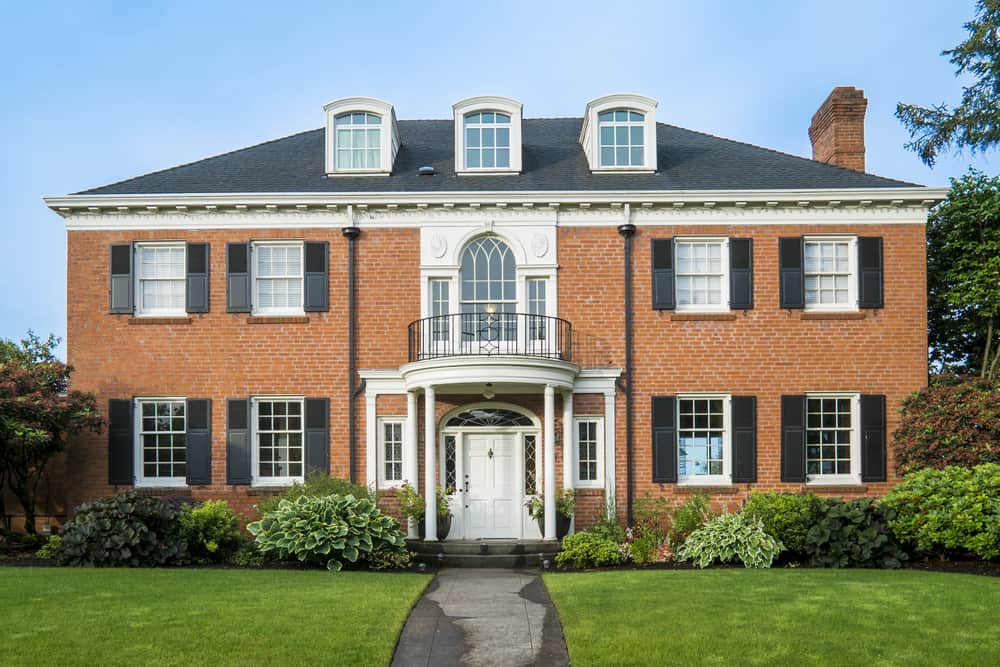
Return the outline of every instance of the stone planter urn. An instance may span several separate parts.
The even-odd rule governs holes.
[[[556,539],[561,540],[568,534],[573,516],[569,516],[558,513],[556,515]],[[544,536],[544,517],[536,519],[539,528],[539,532]]]
[[[452,515],[449,514],[445,516],[437,516],[436,525],[437,538],[440,542],[446,539],[450,531],[452,522]],[[418,535],[421,540],[425,539],[426,527],[425,521],[421,520],[418,523]]]

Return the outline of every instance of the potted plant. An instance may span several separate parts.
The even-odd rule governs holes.
[[[575,498],[573,489],[561,489],[557,493],[555,501],[556,517],[556,537],[560,540],[568,534],[572,517],[575,509]],[[540,495],[528,496],[525,504],[529,512],[529,516],[537,521],[540,532],[544,535],[544,497]]]
[[[408,517],[411,522],[416,522],[420,539],[425,539],[425,501],[412,485],[406,483],[396,491],[396,495],[400,502],[402,514]],[[436,489],[436,531],[438,540],[444,540],[450,532],[452,517],[447,496],[455,492],[450,486],[446,489],[439,486]]]

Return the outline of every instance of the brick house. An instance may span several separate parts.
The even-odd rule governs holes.
[[[853,496],[882,493],[897,479],[890,441],[903,397],[926,384],[925,217],[945,192],[864,173],[864,95],[854,88],[836,88],[811,120],[812,160],[659,123],[655,99],[619,93],[587,102],[582,118],[526,118],[518,101],[491,96],[461,100],[447,120],[398,120],[391,104],[372,98],[343,98],[325,106],[325,127],[80,193],[45,199],[68,229],[68,351],[76,388],[97,392],[110,428],[72,443],[65,459],[66,507],[130,487],[226,500],[250,517],[257,499],[318,469],[377,488],[392,511],[394,488],[409,480],[429,499],[436,484],[453,488],[451,539],[555,537],[555,489],[577,489],[576,526],[585,528],[612,506],[627,520],[636,499],[650,493],[675,499],[706,489],[717,503],[735,506],[754,488]],[[546,521],[540,529],[528,516],[523,501],[534,493],[544,496]]]

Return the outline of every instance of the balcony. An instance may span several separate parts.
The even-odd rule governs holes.
[[[571,362],[572,328],[568,321],[554,317],[522,313],[484,312],[435,316],[413,321],[409,326],[409,362],[414,362],[451,357],[488,357],[507,356],[530,357]]]

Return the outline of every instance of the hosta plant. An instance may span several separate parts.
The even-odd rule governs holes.
[[[722,514],[691,533],[677,552],[677,559],[684,561],[693,561],[699,568],[704,568],[716,562],[725,563],[740,561],[746,568],[768,568],[783,549],[782,543],[767,533],[761,520],[742,512],[737,514]]]
[[[389,565],[398,566],[406,561],[405,537],[396,521],[382,513],[369,498],[356,498],[352,495],[330,495],[318,497],[303,496],[293,500],[281,500],[277,508],[268,512],[258,521],[248,524],[247,529],[255,537],[261,552],[275,555],[282,559],[296,559],[301,562],[323,564],[331,571],[340,571],[346,563],[365,564],[375,569]]]

